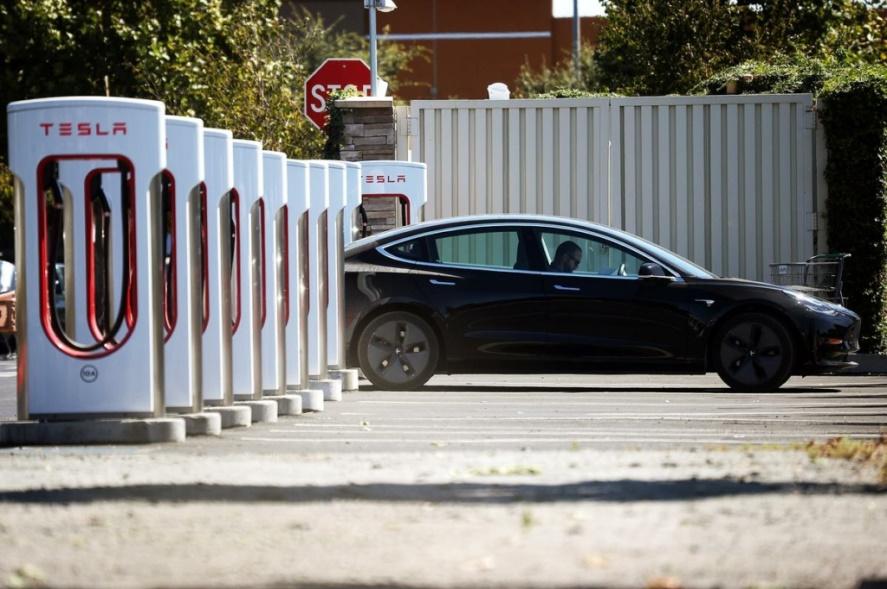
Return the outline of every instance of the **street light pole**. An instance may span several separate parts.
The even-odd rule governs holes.
[[[580,57],[580,20],[578,6],[578,0],[573,0],[573,57],[576,81],[579,82],[581,78]]]
[[[377,46],[376,23],[376,8],[374,2],[369,8],[370,47],[371,87],[371,96],[375,97],[377,93],[377,70],[378,66],[377,61]]]
[[[377,57],[376,10],[383,12],[390,12],[398,8],[393,0],[364,0],[364,7],[369,10],[370,51],[371,85],[371,95],[376,97],[377,89],[378,67]]]

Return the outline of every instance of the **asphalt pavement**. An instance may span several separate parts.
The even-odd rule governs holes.
[[[731,445],[787,443],[835,437],[877,438],[887,430],[887,376],[794,377],[778,392],[763,394],[734,393],[725,387],[716,376],[630,375],[437,375],[421,390],[409,392],[378,391],[364,379],[360,391],[348,395],[345,404],[328,403],[325,412],[242,430],[225,431],[224,439],[284,451],[289,445],[299,452],[336,452],[419,451],[429,447],[467,449],[542,449],[576,445],[613,446]],[[0,361],[0,421],[15,419],[15,367],[12,361]],[[169,450],[179,452],[225,452],[228,446],[217,444],[215,439],[191,438],[183,447]]]
[[[435,377],[420,392],[375,391],[368,383],[322,412],[224,432],[220,438],[190,438],[180,445],[0,448],[0,586],[119,587],[326,587],[874,587],[887,582],[887,494],[879,473],[869,465],[850,460],[814,459],[803,450],[805,442],[843,436],[872,441],[887,431],[887,376],[792,378],[780,392],[755,395],[729,392],[715,376],[464,375]],[[0,361],[0,419],[14,419],[14,365]]]

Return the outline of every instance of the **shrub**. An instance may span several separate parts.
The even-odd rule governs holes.
[[[821,117],[826,133],[828,159],[825,174],[828,185],[828,245],[831,250],[852,253],[844,286],[851,305],[863,318],[861,341],[864,351],[887,352],[887,66],[848,69],[827,80],[820,94]]]

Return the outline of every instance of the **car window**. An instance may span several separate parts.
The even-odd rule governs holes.
[[[428,261],[424,238],[419,238],[391,246],[387,250],[394,255],[408,260],[419,261]]]
[[[491,228],[451,234],[447,234],[429,237],[431,249],[436,255],[435,261],[442,264],[464,265],[497,268],[519,268],[524,265],[519,257],[519,234],[517,230],[506,230]]]
[[[548,271],[554,272],[604,276],[638,276],[639,267],[648,260],[609,242],[588,236],[582,236],[571,233],[551,231],[540,231],[539,234],[543,248]]]

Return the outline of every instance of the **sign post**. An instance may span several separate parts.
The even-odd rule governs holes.
[[[306,79],[304,91],[305,99],[303,114],[319,129],[323,129],[327,122],[326,102],[331,92],[351,87],[366,95],[370,92],[371,82],[371,70],[363,60],[354,58],[343,59],[333,58],[325,61]]]

